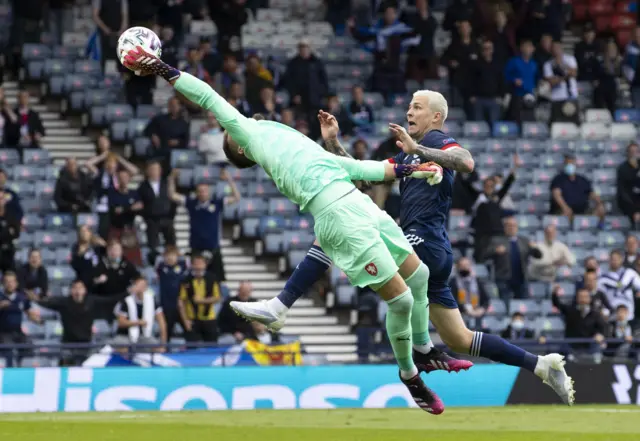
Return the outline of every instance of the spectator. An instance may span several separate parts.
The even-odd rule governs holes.
[[[39,312],[36,308],[33,308],[29,299],[19,288],[17,277],[15,273],[11,271],[5,271],[3,274],[3,288],[0,294],[0,345],[22,344],[21,345],[32,343],[22,330],[22,320],[24,312],[33,323],[42,324]],[[7,359],[6,367],[13,367],[13,357],[10,353]],[[19,357],[23,356],[25,352],[24,349],[19,351]]]
[[[428,77],[434,77],[437,75],[436,56],[434,41],[435,34],[438,27],[438,22],[429,9],[429,5],[427,0],[416,0],[416,11],[411,13],[403,13],[401,19],[405,23],[410,27],[418,32],[420,37],[420,43],[409,48],[406,69],[406,77],[421,83]]]
[[[18,105],[14,111],[18,118],[18,124],[14,126],[12,124],[10,131],[5,137],[6,141],[9,146],[16,146],[20,152],[25,148],[40,148],[41,139],[45,136],[45,130],[39,113],[31,108],[29,101],[30,97],[29,92],[23,90],[19,92],[18,101]]]
[[[169,27],[163,27],[159,36],[161,40],[162,48],[162,60],[166,63],[171,66],[178,66],[178,54],[180,49],[177,42],[179,38],[176,34],[173,28]]]
[[[105,152],[89,160],[85,165],[94,177],[93,187],[97,203],[95,209],[98,215],[98,233],[105,241],[108,237],[111,224],[110,219],[109,195],[119,187],[118,170],[127,170],[131,176],[138,174],[138,168],[117,154]]]
[[[541,35],[538,46],[535,50],[533,57],[537,65],[537,78],[544,78],[543,68],[546,63],[550,61],[553,57],[552,53],[553,39],[551,35],[547,33]]]
[[[6,99],[4,89],[0,87],[0,139],[4,146],[15,147],[15,144],[10,144],[15,139],[15,133],[19,132],[18,117]]]
[[[494,51],[494,58],[498,64],[503,68],[506,64],[507,60],[511,58],[516,52],[516,32],[522,21],[526,8],[526,4],[522,4],[519,10],[509,16],[504,10],[499,9],[494,12],[494,23],[487,33],[488,40],[493,43]]]
[[[633,234],[628,234],[625,241],[625,247],[624,266],[628,268],[633,268],[639,256],[638,249],[638,238]]]
[[[129,11],[131,26],[141,26],[150,28],[156,25],[156,20],[155,20],[158,9],[159,2],[156,0],[135,0],[134,7],[130,7]]]
[[[318,109],[320,109],[323,98],[327,95],[329,88],[328,79],[324,65],[320,59],[313,54],[308,41],[303,39],[298,43],[298,54],[288,62],[284,76],[282,80],[282,84],[289,94],[292,105],[299,107],[310,118],[315,120]]]
[[[464,316],[475,320],[477,325],[480,324],[480,320],[485,314],[489,305],[489,297],[482,281],[478,279],[473,270],[471,260],[465,257],[461,257],[456,264],[456,271],[449,283],[452,292],[456,297],[461,312]]]
[[[223,168],[220,179],[228,183],[233,195],[223,199],[211,194],[208,184],[199,184],[196,188],[196,195],[187,197],[176,192],[175,187],[175,173],[169,181],[168,193],[170,198],[177,204],[184,205],[189,213],[190,231],[190,246],[192,253],[207,255],[210,263],[209,271],[220,281],[226,280],[220,247],[221,223],[224,206],[236,203],[240,200],[241,196],[231,176]]]
[[[183,70],[188,73],[205,82],[209,84],[213,84],[213,80],[211,74],[205,67],[203,61],[204,53],[200,50],[199,46],[194,44],[188,48],[186,60],[186,64]]]
[[[72,157],[66,160],[65,167],[59,174],[55,187],[54,198],[58,212],[75,214],[82,213],[87,213],[91,211],[92,186],[91,178],[81,170],[79,170],[76,159]]]
[[[510,324],[500,333],[501,337],[507,340],[535,339],[535,332],[532,328],[525,327],[525,319],[522,313],[518,312],[514,312],[512,315]]]
[[[583,285],[577,289],[586,289],[589,293],[592,300],[591,308],[599,313],[606,318],[612,313],[612,308],[607,298],[606,294],[599,290],[598,285],[598,277],[595,271],[585,271],[583,278]]]
[[[25,43],[40,43],[43,17],[43,7],[42,0],[11,0],[11,18],[10,32],[8,44],[8,52],[10,55],[9,64],[11,65],[13,77],[17,78],[19,74],[18,70],[21,66],[21,58],[22,48]]]
[[[185,119],[180,102],[177,97],[173,97],[168,100],[168,113],[154,116],[150,121],[144,131],[145,135],[149,136],[151,140],[152,150],[151,158],[161,160],[165,171],[169,171],[171,151],[177,149],[187,149],[189,144],[189,139],[190,129],[189,122]]]
[[[596,77],[594,95],[594,105],[598,108],[607,108],[613,116],[617,107],[616,103],[618,95],[618,80],[623,77],[622,56],[621,58],[617,44],[612,40],[607,43],[605,47],[604,54],[598,57],[598,62],[596,65]]]
[[[557,286],[552,293],[552,303],[561,313],[565,322],[565,338],[570,339],[592,339],[593,343],[571,343],[568,348],[575,350],[587,351],[595,357],[600,353],[605,338],[606,326],[601,314],[591,308],[591,298],[587,290],[583,288],[577,291],[574,303],[570,305],[564,303],[560,300]]]
[[[92,276],[95,268],[105,251],[106,243],[99,235],[94,235],[88,225],[81,225],[77,231],[77,242],[73,245],[71,255],[71,266],[74,270],[76,274],[76,279],[82,281],[87,289],[91,288],[93,284]]]
[[[614,320],[609,324],[606,337],[610,338],[623,340],[625,342],[619,343],[610,343],[607,345],[607,349],[613,352],[616,356],[623,358],[628,358],[633,342],[633,330],[629,322],[629,309],[624,305],[618,305],[615,312]]]
[[[158,276],[160,293],[159,291],[160,304],[164,313],[167,326],[167,339],[169,342],[175,331],[175,325],[179,322],[183,332],[187,332],[183,323],[182,323],[178,307],[178,301],[181,285],[188,272],[187,264],[181,257],[178,249],[174,246],[167,246],[164,251],[163,258],[156,266],[156,272]]]
[[[290,127],[293,127],[295,124],[295,116],[294,111],[290,108],[286,108],[282,110],[281,117],[281,123]]]
[[[584,81],[593,82],[597,80],[597,72],[599,68],[599,63],[598,56],[600,52],[599,44],[596,40],[596,32],[591,22],[584,25],[582,40],[576,44],[574,51],[578,66],[578,81]]]
[[[354,125],[351,120],[351,113],[342,105],[338,96],[332,93],[327,98],[327,111],[333,115],[337,119],[342,136],[348,138],[354,135]]]
[[[617,204],[620,209],[630,220],[637,229],[640,224],[640,172],[638,164],[638,159],[640,156],[640,148],[636,142],[633,142],[628,145],[626,153],[627,160],[618,166],[617,173],[617,182],[616,186],[617,198]]]
[[[165,246],[172,246],[176,244],[176,236],[174,224],[174,220],[176,213],[176,208],[175,203],[169,198],[167,179],[162,177],[162,170],[161,165],[157,162],[151,162],[147,167],[146,179],[139,186],[137,192],[143,207],[141,213],[146,223],[147,245],[150,249],[149,258],[150,264],[154,265],[160,244],[159,236],[162,234]]]
[[[28,262],[23,265],[17,272],[20,289],[27,295],[30,300],[35,301],[49,296],[48,281],[49,283],[47,270],[42,264],[42,258],[40,250],[33,248],[29,252]]]
[[[62,324],[62,334],[61,343],[76,344],[82,343],[87,344],[92,342],[92,331],[95,309],[105,302],[111,301],[102,297],[88,295],[86,285],[80,280],[76,280],[71,284],[69,296],[52,296],[38,301],[38,305],[57,312],[60,316]],[[62,366],[79,366],[86,359],[90,348],[77,348],[62,350]]]
[[[218,330],[214,305],[221,301],[220,287],[214,275],[207,270],[207,261],[204,256],[196,254],[191,256],[191,272],[182,282],[178,302],[180,315],[185,326],[185,339],[189,342],[216,342],[218,338]]]
[[[458,38],[454,38],[441,57],[441,63],[447,67],[449,72],[449,82],[452,89],[452,97],[453,105],[458,105],[463,104],[467,115],[471,115],[469,96],[467,94],[467,74],[471,70],[473,65],[479,58],[481,51],[477,43],[472,36],[472,28],[469,21],[463,19],[458,26]]]
[[[446,8],[444,19],[442,26],[445,31],[451,32],[453,39],[457,38],[456,30],[460,27],[461,22],[466,21],[470,22],[476,18],[477,12],[475,1],[470,0],[455,0]]]
[[[273,77],[270,71],[263,66],[258,55],[252,52],[246,59],[245,63],[246,67],[245,72],[245,78],[246,96],[250,107],[257,110],[263,103],[261,95],[261,91],[266,88],[273,89],[274,87]]]
[[[552,102],[551,117],[551,122],[567,121],[579,124],[578,93],[577,81],[578,69],[577,61],[573,55],[564,54],[561,41],[554,41],[552,45],[552,52],[553,58],[544,64],[543,71],[544,78],[548,81],[551,86],[551,93],[550,97]]]
[[[453,195],[451,209],[451,214],[456,215],[471,215],[475,207],[475,203],[478,197],[483,192],[483,184],[481,188],[480,180],[476,169],[470,173],[456,173],[455,175],[453,187]],[[499,188],[502,189],[503,185]]]
[[[631,91],[631,96],[633,104],[636,109],[640,108],[640,75],[636,75],[638,67],[638,62],[640,58],[640,26],[635,28],[633,39],[626,47],[623,68],[625,76],[630,85]]]
[[[356,139],[352,145],[353,158],[359,160],[367,160],[369,156],[368,151],[369,149],[367,143],[364,139]]]
[[[137,109],[139,105],[153,105],[153,90],[156,86],[156,76],[154,75],[139,76],[127,69],[126,69],[123,75],[124,83],[124,88],[126,101],[133,109]],[[118,62],[118,68],[122,70],[122,65]]]
[[[117,319],[118,327],[112,345],[122,352],[121,348],[136,344],[148,346],[139,350],[142,352],[164,352],[165,348],[161,346],[149,347],[155,345],[167,343],[167,329],[162,307],[158,305],[153,290],[149,288],[146,279],[139,275],[133,282],[129,291],[129,295],[117,303],[113,312]],[[160,336],[159,340],[153,336],[154,323],[158,325]]]
[[[605,208],[598,194],[594,192],[591,182],[584,176],[576,173],[576,160],[574,154],[565,154],[564,170],[553,178],[550,186],[551,190],[550,213],[554,215],[562,215],[567,216],[571,222],[575,215],[585,215],[589,213],[589,202],[593,201],[595,205],[593,213],[600,218],[600,223],[599,227],[602,228],[605,214]]]
[[[243,83],[235,82],[230,85],[227,101],[239,111],[242,115],[246,117],[250,117],[252,113],[252,110],[248,102],[244,97]]]
[[[221,334],[231,334],[238,343],[248,338],[256,338],[251,323],[236,314],[230,306],[231,301],[246,302],[251,302],[256,301],[251,297],[252,291],[252,285],[249,281],[244,281],[239,284],[237,295],[226,299],[220,311],[218,318],[218,323]]]
[[[200,37],[199,49],[202,57],[202,64],[205,69],[211,76],[211,80],[213,81],[215,75],[221,68],[222,61],[218,53],[212,46],[211,38],[205,36]],[[163,48],[163,59],[164,57],[164,46]]]
[[[477,261],[493,237],[502,235],[504,228],[502,224],[502,210],[500,206],[501,201],[505,195],[509,192],[512,184],[515,180],[515,175],[517,168],[521,165],[521,161],[517,155],[514,158],[514,165],[505,183],[497,193],[495,190],[495,181],[491,176],[485,179],[483,185],[483,191],[476,200],[474,206],[474,215],[471,224],[475,232],[475,257]]]
[[[0,169],[0,193],[4,201],[4,206],[7,212],[15,218],[19,222],[21,222],[24,214],[20,199],[17,193],[7,186],[7,174],[4,169]]]
[[[125,169],[118,171],[118,187],[109,191],[109,206],[110,210],[109,217],[110,223],[109,238],[115,238],[121,242],[125,250],[126,257],[135,265],[141,265],[141,254],[134,221],[137,214],[143,209],[143,205],[139,198],[138,191],[128,189],[131,178],[129,171]]]
[[[485,120],[491,124],[502,119],[502,100],[505,93],[505,89],[503,77],[501,74],[503,67],[499,62],[495,60],[493,54],[494,52],[493,43],[488,40],[482,41],[480,58],[471,63],[469,71],[467,73],[465,96],[469,97],[471,114],[470,119],[477,121]]]
[[[564,16],[562,2],[561,0],[533,0],[529,8],[529,19],[526,28],[536,40],[539,35],[543,33],[548,33],[555,39],[559,40],[562,36],[562,32],[564,28]]]
[[[583,268],[584,266],[585,275],[588,273],[592,273],[596,275],[596,279],[600,274],[599,261],[593,256],[589,256],[584,259],[584,263]],[[585,276],[579,277],[575,284],[575,290],[579,289],[585,286]]]
[[[602,291],[606,296],[609,303],[614,310],[620,305],[625,305],[629,311],[629,320],[633,321],[635,317],[635,303],[639,301],[640,297],[640,277],[634,269],[624,267],[624,251],[615,248],[610,254],[609,263],[609,271],[601,275],[598,280],[598,290]]]
[[[538,79],[538,65],[532,58],[534,47],[531,41],[525,39],[520,44],[520,55],[512,58],[508,61],[504,72],[507,86],[511,91],[511,96],[510,105],[508,113],[508,119],[520,123],[523,121],[534,121],[535,90]]]
[[[93,7],[92,17],[98,28],[102,68],[104,73],[106,60],[115,60],[116,56],[117,41],[121,33],[125,31],[129,26],[129,0],[122,0],[118,2],[98,0],[92,0],[92,9]]]
[[[512,198],[510,194],[507,193],[501,200],[500,205],[503,215],[512,215],[517,212],[515,203]],[[505,181],[504,177],[500,173],[496,173],[492,177],[494,181],[495,189],[496,192],[500,192],[504,185]]]
[[[521,299],[528,295],[528,288],[526,272],[529,257],[540,258],[542,254],[535,244],[523,236],[518,236],[518,224],[514,217],[504,218],[504,235],[493,237],[482,255],[482,261],[491,260],[500,297],[504,300],[507,306],[512,298]]]
[[[246,0],[208,0],[208,11],[217,28],[218,32],[217,38],[218,42],[218,51],[221,53],[233,53],[235,56],[241,54],[241,31],[242,27],[248,20],[248,14],[245,8]]]
[[[0,192],[0,272],[11,270],[15,269],[15,263],[14,258],[16,249],[15,247],[14,240],[18,239],[20,235],[21,226],[19,221],[16,216],[7,209],[6,197],[3,192]]]
[[[132,282],[140,275],[138,271],[123,255],[122,247],[118,241],[111,241],[107,247],[106,255],[102,257],[94,268],[93,277],[93,289],[91,293],[111,300],[111,303],[107,302],[96,311],[96,318],[104,319],[110,322],[113,320],[113,308],[119,295],[127,291]]]
[[[352,126],[361,131],[370,132],[375,119],[372,107],[364,101],[364,91],[362,86],[356,85],[352,89],[352,99],[347,110],[348,110],[349,119]]]
[[[202,127],[198,143],[198,150],[206,156],[208,164],[226,163],[227,160],[223,150],[224,133],[214,115],[212,112],[207,112],[206,117],[206,124]]]
[[[260,90],[260,103],[254,107],[251,107],[258,113],[262,114],[267,120],[276,121],[280,121],[281,119],[282,106],[276,102],[274,89],[270,87],[265,87]]]
[[[215,83],[220,93],[225,96],[229,96],[231,87],[234,83],[238,83],[242,84],[244,80],[244,76],[240,72],[240,70],[236,56],[232,54],[226,54],[223,58],[222,71],[216,76]]]
[[[528,270],[530,279],[550,283],[555,281],[558,269],[563,266],[573,267],[576,263],[576,258],[567,245],[557,240],[557,230],[555,224],[548,224],[544,230],[544,241],[537,245],[542,254],[540,258],[535,258],[531,259]]]
[[[157,16],[157,24],[165,29],[171,29],[177,36],[182,37],[184,33],[184,25],[189,22],[190,17],[188,10],[190,1],[185,1],[163,0],[159,2]],[[165,57],[165,48],[163,44],[162,50],[163,61]],[[170,65],[175,66],[175,64],[171,64]]]

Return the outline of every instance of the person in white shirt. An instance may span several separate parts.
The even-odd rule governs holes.
[[[579,123],[578,98],[578,87],[576,78],[578,71],[577,59],[572,55],[563,53],[562,43],[558,41],[553,43],[552,48],[552,52],[553,58],[545,63],[543,67],[543,73],[544,79],[548,82],[551,87],[550,98],[552,102],[551,122],[563,121],[567,121]]]
[[[557,271],[562,266],[574,266],[576,263],[576,259],[573,253],[569,249],[566,244],[556,240],[557,234],[556,225],[550,224],[544,230],[544,234],[545,240],[537,245],[542,254],[541,258],[531,258],[528,270],[530,279],[546,282],[555,282]]]
[[[206,120],[206,124],[202,127],[200,136],[198,142],[198,150],[205,155],[209,164],[222,163],[226,163],[228,162],[223,150],[223,146],[224,134],[213,113],[208,111]]]
[[[626,306],[629,312],[629,321],[633,321],[635,316],[635,299],[640,296],[640,276],[635,270],[624,267],[624,251],[617,249],[610,252],[609,267],[609,271],[602,274],[598,280],[598,290],[602,291],[606,296],[613,310],[617,309],[620,304]]]

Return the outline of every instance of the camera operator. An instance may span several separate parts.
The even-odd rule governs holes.
[[[544,64],[543,71],[544,78],[549,82],[551,89],[551,93],[550,98],[552,103],[551,122],[573,122],[579,125],[579,118],[577,76],[577,62],[575,57],[564,53],[561,42],[555,41],[552,46],[552,52],[553,58]]]

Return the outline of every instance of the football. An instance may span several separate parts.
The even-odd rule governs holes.
[[[143,27],[132,27],[122,33],[118,40],[117,49],[117,56],[119,61],[123,64],[124,57],[130,50],[134,49],[138,46],[141,46],[147,52],[153,54],[159,58],[162,51],[161,42],[158,36],[150,29]]]

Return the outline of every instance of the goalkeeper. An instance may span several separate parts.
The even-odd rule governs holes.
[[[400,377],[416,404],[425,411],[434,414],[441,414],[445,408],[439,397],[425,385],[412,358],[412,318],[412,312],[423,311],[420,322],[421,332],[428,333],[426,308],[414,308],[412,289],[425,290],[429,275],[427,267],[421,263],[402,231],[391,217],[377,207],[369,198],[358,191],[351,181],[356,180],[380,181],[406,177],[417,169],[417,165],[370,161],[357,161],[351,158],[335,156],[325,151],[316,143],[299,132],[279,123],[245,118],[205,83],[164,63],[160,59],[138,47],[127,54],[123,62],[126,67],[142,75],[154,74],[162,77],[190,101],[213,113],[225,130],[223,149],[227,157],[236,167],[243,168],[260,165],[273,180],[281,193],[300,206],[300,210],[314,215],[316,237],[325,252],[337,266],[343,270],[354,286],[369,287],[378,293],[388,304],[386,328],[400,372]],[[408,286],[401,274],[411,274]]]

